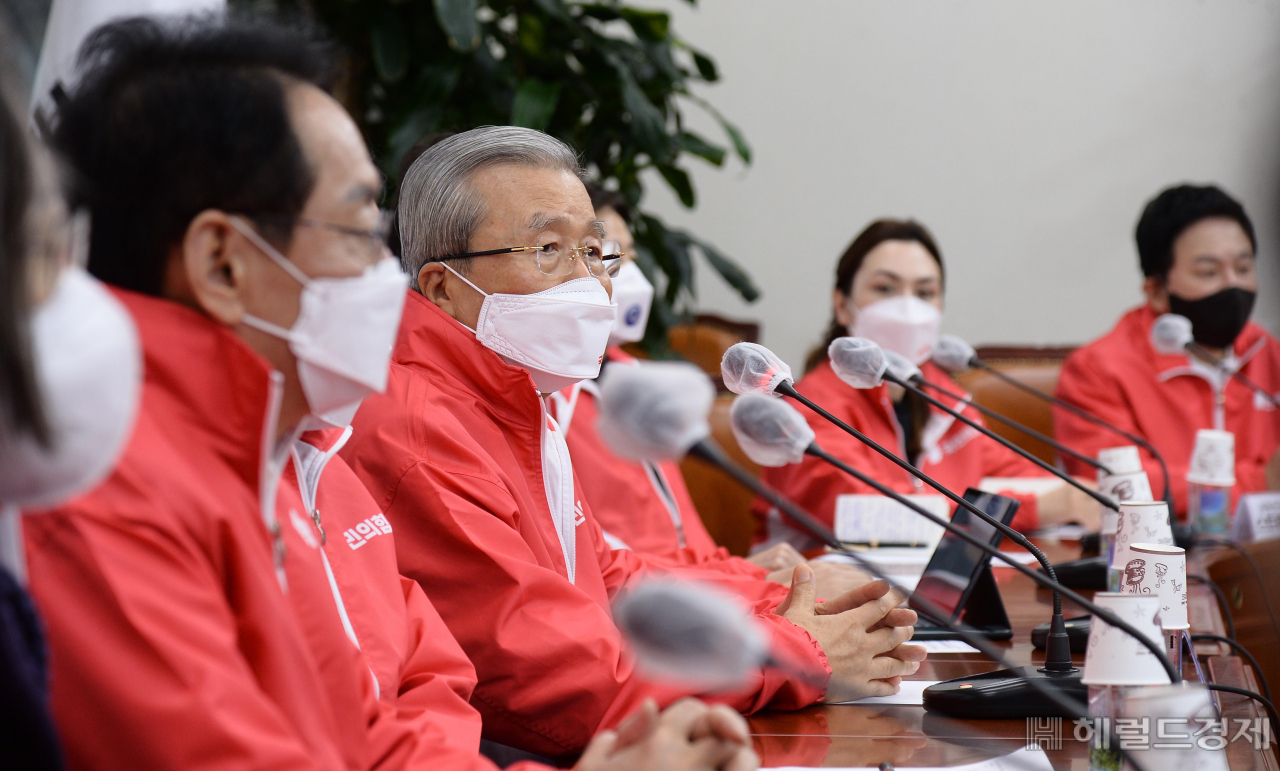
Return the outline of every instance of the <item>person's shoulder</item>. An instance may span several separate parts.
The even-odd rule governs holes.
[[[1133,363],[1141,358],[1138,353],[1151,347],[1147,339],[1153,315],[1145,305],[1126,311],[1110,330],[1098,338],[1079,347],[1067,356],[1064,365],[1064,370],[1084,367],[1093,371],[1109,370],[1122,363]]]

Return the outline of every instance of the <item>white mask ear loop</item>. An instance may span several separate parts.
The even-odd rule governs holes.
[[[311,284],[311,279],[255,231],[245,220],[236,214],[229,218],[232,226],[281,268],[305,288]],[[241,317],[245,324],[258,330],[286,341],[292,341],[292,331],[247,313]]]
[[[491,296],[482,290],[477,286],[459,273],[448,264],[448,262],[440,261],[442,265],[470,287],[474,289],[483,297],[487,299]],[[462,326],[477,335],[478,331],[460,321],[457,322]]]

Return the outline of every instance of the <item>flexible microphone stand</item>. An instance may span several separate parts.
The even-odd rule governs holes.
[[[708,437],[696,443],[687,450],[687,454],[709,463],[726,472],[736,481],[784,512],[812,536],[853,561],[862,569],[875,578],[886,581],[892,589],[906,596],[913,596],[872,563],[839,542],[831,531],[794,503],[760,481],[736,463]],[[1173,683],[1179,682],[1179,676],[1160,645],[1151,641],[1126,621],[1010,558],[1010,565],[1039,584],[1058,591],[1093,612],[1107,622],[1131,635],[1156,656]],[[947,629],[1001,666],[1011,668],[999,649],[981,636],[949,620],[949,615],[935,604],[921,596],[915,601],[925,612],[938,618]],[[1085,704],[1048,685],[1044,678],[1028,678],[1026,682],[1061,710],[1061,714],[1073,717],[1088,717],[1088,710]],[[918,508],[918,513],[988,554],[999,556],[999,550],[926,510]],[[1140,771],[1144,768],[1129,751],[1122,748],[1113,728],[1108,727],[1112,744],[1132,766]]]
[[[1062,409],[1082,419],[1106,429],[1144,449],[1152,455],[1160,466],[1163,477],[1163,487],[1162,498],[1169,504],[1171,514],[1174,508],[1170,477],[1167,464],[1162,454],[1145,438],[1124,430],[1073,404],[1021,381],[984,362],[975,355],[969,361],[970,365],[990,374],[1003,382]]]

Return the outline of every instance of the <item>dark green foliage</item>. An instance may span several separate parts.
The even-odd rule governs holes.
[[[653,279],[665,275],[644,343],[655,355],[664,353],[667,326],[677,322],[694,290],[694,255],[699,255],[749,302],[760,294],[747,275],[726,257],[687,232],[671,229],[639,207],[644,192],[640,174],[653,167],[687,208],[696,205],[696,193],[682,161],[691,157],[721,167],[730,151],[749,164],[751,151],[740,131],[703,100],[688,93],[690,82],[715,82],[719,76],[713,59],[674,36],[668,13],[631,6],[619,0],[584,2],[559,0],[280,0],[272,5],[301,10],[319,20],[349,51],[351,77],[340,95],[356,115],[370,147],[388,177],[389,204],[393,203],[400,157],[417,139],[431,132],[463,130],[480,125],[509,124],[544,130],[576,148],[593,180],[619,190],[634,207],[640,267]],[[681,111],[692,104],[708,112],[725,131],[726,147],[686,129]]]

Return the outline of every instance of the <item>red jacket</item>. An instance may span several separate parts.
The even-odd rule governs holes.
[[[914,459],[916,468],[959,495],[986,477],[1046,476],[1047,472],[936,408],[932,408],[924,433],[922,457]],[[860,391],[846,384],[837,377],[826,360],[796,383],[796,390],[895,454],[902,455],[902,432],[886,385]],[[875,494],[875,490],[819,459],[807,456],[801,463],[763,470],[763,479],[828,525],[834,526],[836,498],[848,494]],[[816,433],[816,442],[822,448],[899,493],[936,494],[933,490],[846,432],[806,408],[798,407]],[[1012,525],[1022,531],[1034,530],[1039,520],[1035,496],[1004,492],[1022,503]],[[925,379],[958,394],[967,395],[949,375],[929,361],[920,366]],[[758,501],[754,512],[765,525],[767,506]],[[983,425],[981,415],[969,406],[963,413]],[[768,538],[762,527],[758,540]]]
[[[650,695],[664,705],[683,694],[642,681],[636,674],[609,613],[609,600],[648,565],[630,550],[610,551],[571,474],[567,480],[577,510],[571,526],[572,542],[563,543],[548,497],[560,478],[544,476],[543,431],[555,431],[527,371],[508,365],[476,341],[474,335],[418,293],[409,291],[386,394],[367,398],[356,417],[354,438],[341,452],[395,527],[400,571],[420,584],[474,664],[480,681],[471,699],[483,717],[485,738],[551,757],[580,752],[597,729],[614,725]],[[771,612],[781,593],[769,591],[755,604],[777,653],[821,671],[830,672],[819,646],[808,634]],[[821,690],[766,670],[746,692],[725,699],[742,710],[802,707],[821,698]],[[564,555],[576,553],[572,568]]]
[[[1280,417],[1272,403],[1233,379],[1220,386],[1186,355],[1167,356],[1157,353],[1150,343],[1150,330],[1157,315],[1146,305],[1127,312],[1107,335],[1073,352],[1064,363],[1056,394],[1127,431],[1143,436],[1160,451],[1168,465],[1176,509],[1185,517],[1187,488],[1186,478],[1197,429],[1222,429],[1235,434],[1236,478],[1233,500],[1243,493],[1266,489],[1265,466],[1280,445]],[[1280,344],[1255,323],[1249,323],[1232,346],[1240,373],[1272,394],[1280,392]],[[1109,431],[1057,408],[1054,416],[1056,438],[1086,455],[1095,456],[1098,450],[1127,443]],[[1143,450],[1142,459],[1154,493],[1159,497],[1165,481],[1157,461]],[[1085,473],[1085,465],[1067,458],[1067,467],[1077,473]]]
[[[641,554],[669,558],[680,564],[703,564],[746,576],[764,578],[766,572],[718,547],[702,523],[686,487],[678,464],[672,461],[657,463],[640,463],[617,457],[598,432],[598,389],[595,381],[583,381],[555,394],[549,405],[553,416],[564,432],[584,495],[607,540],[616,548],[629,548]],[[618,348],[608,350],[606,366],[626,366],[636,361]]]
[[[227,328],[177,303],[120,292],[138,327],[144,350],[145,379],[137,424],[115,472],[95,490],[55,510],[27,517],[25,530],[30,582],[49,628],[52,705],[72,769],[365,769],[406,752],[413,736],[377,706],[372,679],[343,631],[310,523],[295,492],[277,483],[284,454],[270,454],[283,378]],[[274,547],[269,522],[278,522],[279,543]]]
[[[308,432],[295,444],[285,481],[299,490],[305,507],[322,532],[323,552],[338,592],[344,627],[378,681],[378,698],[412,729],[418,741],[413,755],[397,759],[395,768],[449,771],[493,771],[494,765],[479,755],[481,715],[468,703],[476,683],[476,671],[418,584],[398,575],[393,529],[361,482],[337,454],[352,434],[350,429]],[[528,771],[544,767],[522,764],[517,768]]]

